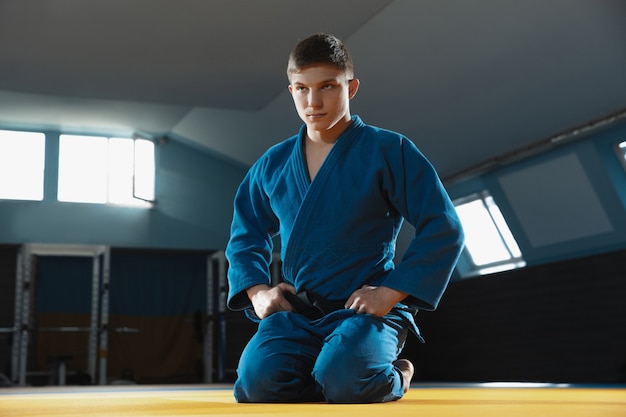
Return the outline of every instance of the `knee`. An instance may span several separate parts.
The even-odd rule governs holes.
[[[234,387],[235,397],[238,402],[283,402],[306,401],[315,398],[315,389],[310,373],[313,363],[313,359],[306,359],[310,356],[299,354],[299,350],[293,348],[293,341],[286,340],[283,336],[285,327],[291,322],[289,317],[277,313],[265,319],[266,323],[261,326],[245,348],[241,356],[237,371],[238,377]],[[279,324],[283,327],[268,327],[268,324]]]
[[[265,355],[263,348],[257,344],[254,338],[244,350],[240,358],[237,370],[237,379],[234,386],[235,392],[235,397],[238,402],[268,402],[277,400],[272,396],[280,391],[279,385],[281,378],[280,374],[285,366],[276,356]]]
[[[342,357],[342,355],[334,355],[331,360],[321,361],[317,362],[313,372],[313,376],[316,382],[321,388],[326,401],[330,403],[358,403],[371,402],[364,396],[363,383],[364,381],[360,374],[364,370],[359,367],[351,366],[353,363],[349,357]]]
[[[252,403],[268,402],[273,400],[269,397],[273,388],[270,385],[271,379],[267,372],[255,371],[247,367],[240,366],[237,371],[238,375],[237,379],[234,385],[234,395],[237,402],[243,403],[254,402]]]
[[[314,383],[310,375],[301,373],[284,363],[276,363],[275,366],[241,366],[238,370],[238,377],[234,387],[235,400],[241,403],[285,403],[319,401],[323,400],[319,389]]]
[[[395,375],[391,364],[397,354],[397,340],[393,338],[382,338],[377,328],[379,323],[367,316],[360,316],[355,318],[352,324],[359,332],[337,333],[327,340],[325,345],[314,366],[313,375],[320,387],[327,401],[333,403],[367,403],[388,401],[395,382]]]
[[[328,374],[316,374],[315,377],[316,382],[320,387],[325,400],[329,403],[361,403],[365,402],[361,397],[358,388],[358,381],[352,379],[335,377]],[[341,373],[336,373],[345,376],[345,370]]]
[[[402,387],[399,381],[399,377],[395,375],[393,370],[379,369],[362,369],[351,367],[349,363],[345,363],[341,366],[325,367],[314,370],[314,375],[316,382],[321,388],[325,400],[330,403],[357,404],[386,402],[396,400],[402,397]]]

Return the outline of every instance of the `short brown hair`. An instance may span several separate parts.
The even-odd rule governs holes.
[[[346,72],[349,78],[354,77],[354,72],[352,58],[343,43],[335,36],[321,33],[317,33],[309,36],[298,43],[290,53],[287,69],[288,76],[306,66],[317,64],[330,64]]]

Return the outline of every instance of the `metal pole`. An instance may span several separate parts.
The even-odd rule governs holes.
[[[16,329],[19,333],[19,368],[18,385],[22,386],[26,386],[26,380],[28,353],[29,332],[30,322],[30,299],[32,279],[32,257],[30,245],[25,245],[23,257],[24,265],[23,271],[22,292],[22,300],[20,326]]]
[[[227,292],[226,276],[227,270],[227,263],[224,252],[220,251],[217,255],[218,267],[218,315],[217,313],[219,333],[218,345],[218,353],[217,357],[218,363],[218,381],[224,381],[226,356],[226,314]]]
[[[107,371],[108,349],[108,330],[109,308],[109,304],[110,262],[110,251],[109,247],[105,247],[103,256],[102,279],[102,300],[100,322],[100,331],[99,372],[99,384],[104,386],[107,382]]]
[[[98,339],[98,327],[99,305],[99,294],[100,272],[100,258],[99,254],[93,254],[92,285],[91,315],[88,348],[88,372],[90,376],[91,383],[94,384],[96,375],[96,362]]]
[[[206,311],[207,319],[204,340],[204,382],[209,383],[213,382],[213,325],[214,307],[213,296],[214,274],[214,260],[212,255],[207,256],[207,275],[206,290],[207,304]]]
[[[15,293],[14,320],[12,346],[11,375],[11,380],[14,384],[18,382],[18,378],[20,355],[20,348],[21,334],[20,330],[22,307],[24,273],[23,268],[24,260],[23,254],[24,250],[21,246],[17,254],[16,274]]]

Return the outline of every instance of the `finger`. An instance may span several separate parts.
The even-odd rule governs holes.
[[[282,311],[287,311],[292,312],[294,311],[294,307],[286,300],[280,304]]]
[[[363,305],[358,305],[355,310],[357,314],[366,314],[368,312],[366,307]]]
[[[277,285],[278,289],[279,288],[284,292],[289,292],[293,294],[297,294],[296,293],[295,287],[287,283],[283,282],[282,282]]]
[[[352,307],[355,302],[355,297],[353,293],[348,299],[344,305],[344,308],[349,309],[353,309]]]
[[[344,306],[345,308],[350,309],[356,309],[352,307],[355,303],[359,303],[359,295],[361,291],[361,289],[356,289],[350,296],[346,302]]]
[[[357,299],[356,299],[346,308],[353,310],[358,313],[362,312],[364,310],[365,306]]]
[[[287,288],[284,293],[281,287],[281,291],[277,294],[276,303],[276,307],[278,311],[294,311],[294,309],[292,305],[284,294],[285,294],[285,292],[289,292]]]

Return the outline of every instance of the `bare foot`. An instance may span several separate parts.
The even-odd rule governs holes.
[[[399,359],[393,363],[395,367],[399,369],[403,377],[404,394],[408,392],[412,378],[414,374],[414,366],[409,360],[405,359]]]

